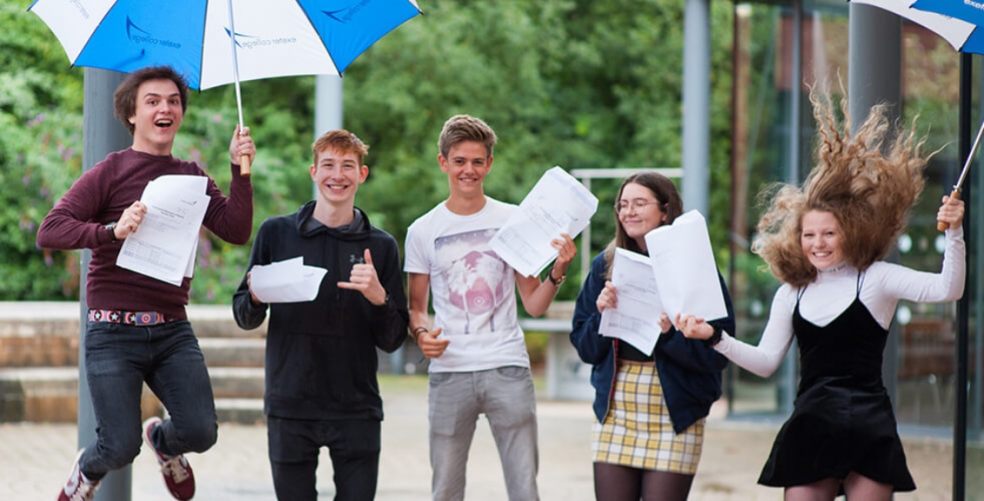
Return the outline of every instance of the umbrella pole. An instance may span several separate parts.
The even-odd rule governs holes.
[[[232,0],[227,0],[228,11],[230,30],[230,43],[232,55],[232,63],[234,78],[234,84],[238,115],[238,123],[239,131],[244,130],[244,124],[239,72],[238,67],[236,33],[234,19]],[[240,175],[244,177],[249,177],[251,173],[250,158],[243,154],[240,158]]]
[[[984,122],[983,120],[973,144],[965,160],[965,162],[957,182],[954,186],[950,196],[952,198],[960,198],[960,192],[964,181],[969,171],[970,166],[973,161],[974,156],[979,146],[981,139],[984,134]],[[938,231],[944,231],[949,227],[948,223],[942,222],[938,222],[937,227]]]

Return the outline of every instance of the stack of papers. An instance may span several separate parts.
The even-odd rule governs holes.
[[[490,243],[491,248],[514,269],[524,276],[536,276],[559,255],[551,245],[551,241],[566,232],[574,238],[587,226],[597,209],[598,201],[589,190],[560,167],[556,165],[545,173],[506,222],[493,237]]]
[[[726,317],[727,311],[710,242],[706,221],[698,211],[694,210],[681,215],[672,224],[659,227],[646,234],[645,239],[649,257],[618,248],[613,262],[612,281],[617,290],[617,308],[603,311],[599,330],[602,335],[623,339],[646,354],[651,354],[660,333],[659,321],[661,314],[666,313],[671,321],[679,314],[690,314],[708,321]]]
[[[129,235],[124,241],[116,263],[121,267],[178,286],[182,285],[183,277],[192,277],[200,227],[210,201],[206,193],[207,177],[184,175],[166,175],[151,181],[145,188],[140,201],[147,206],[147,212],[137,231]]]
[[[325,268],[303,265],[303,257],[298,257],[266,265],[257,265],[252,268],[250,279],[250,290],[261,301],[265,303],[286,303],[311,301],[315,299],[319,291],[321,282],[327,272]]]

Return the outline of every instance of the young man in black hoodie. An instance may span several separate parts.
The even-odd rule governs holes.
[[[368,147],[350,131],[334,130],[323,134],[313,145],[314,162],[309,171],[317,189],[317,197],[292,214],[269,219],[258,229],[248,268],[302,256],[304,264],[328,269],[315,299],[311,302],[264,304],[251,292],[249,271],[234,296],[233,307],[237,323],[244,329],[257,328],[271,309],[267,335],[265,411],[268,424],[268,447],[276,494],[279,500],[301,501],[317,499],[316,472],[320,447],[328,446],[332,460],[337,500],[373,500],[377,483],[382,405],[377,382],[377,347],[391,353],[401,346],[407,334],[408,316],[397,244],[392,235],[371,226],[366,214],[354,205],[357,189],[366,179],[370,169],[362,163]]]

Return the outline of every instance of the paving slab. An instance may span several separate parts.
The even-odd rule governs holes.
[[[377,499],[381,501],[426,501],[429,497],[430,473],[427,444],[426,381],[422,376],[384,379],[382,387],[386,416],[383,425],[383,443]],[[722,408],[716,408],[707,425],[703,457],[690,499],[698,501],[756,500],[779,501],[782,497],[781,490],[759,486],[755,482],[778,428],[773,424],[737,422],[723,418]],[[76,451],[77,429],[71,424],[0,423],[0,500],[30,501],[54,499],[67,474]],[[538,406],[540,456],[539,482],[542,500],[577,501],[594,499],[591,466],[590,436],[593,417],[588,402],[539,401]],[[204,454],[189,454],[199,485],[197,500],[221,500],[268,501],[274,499],[266,451],[266,428],[262,425],[221,424],[217,446]],[[897,500],[945,500],[950,498],[952,450],[946,439],[917,438],[904,440],[910,466],[920,490],[895,496]],[[481,418],[469,459],[466,499],[470,501],[506,501],[500,463],[486,422]],[[144,449],[132,467],[132,501],[169,501],[152,454]],[[319,499],[333,499],[332,474],[327,452],[323,449],[318,474]],[[983,499],[979,490],[968,489],[969,499]]]

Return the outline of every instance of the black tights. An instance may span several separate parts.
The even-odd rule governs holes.
[[[693,480],[693,475],[641,469],[606,463],[594,462],[594,475],[595,495],[597,501],[672,501],[683,501],[687,499]]]

